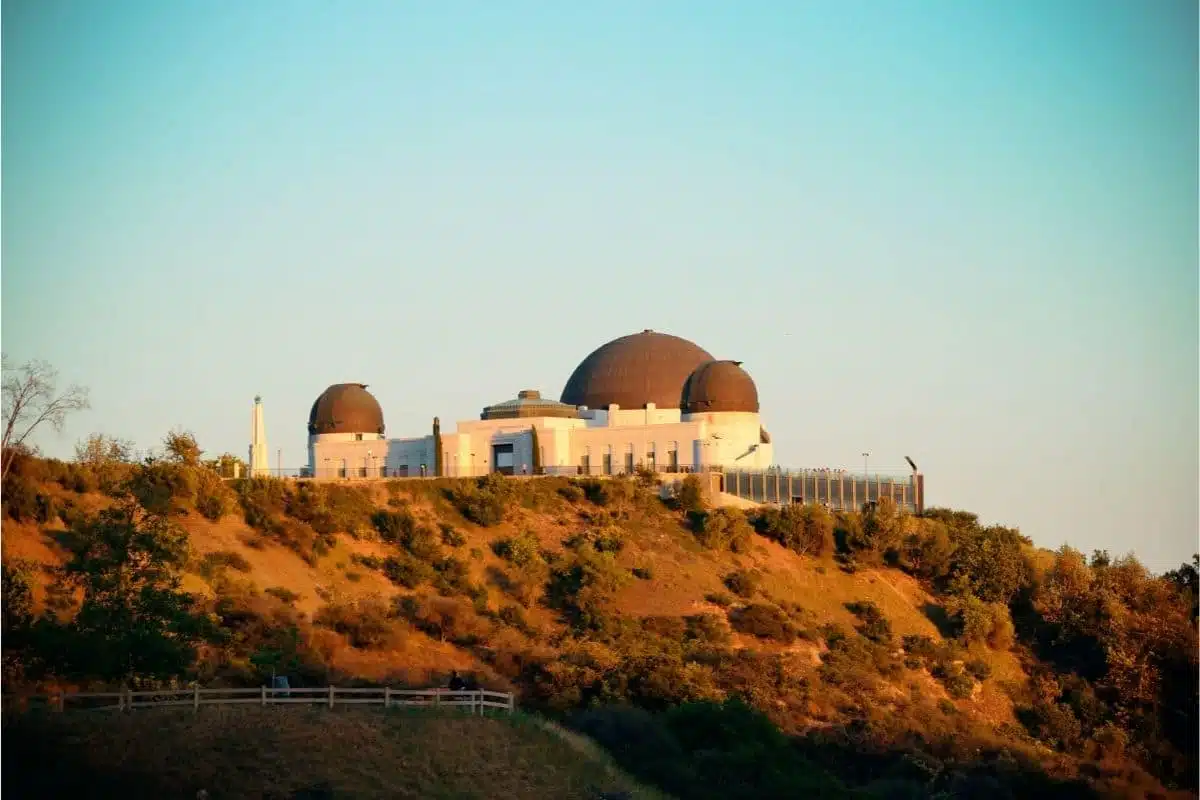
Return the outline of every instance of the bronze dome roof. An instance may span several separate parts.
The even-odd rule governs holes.
[[[315,401],[310,412],[308,428],[310,434],[355,433],[369,433],[382,435],[385,429],[381,407],[373,395],[366,391],[366,385],[357,382],[331,385]]]
[[[759,412],[759,403],[757,389],[752,379],[737,361],[710,361],[701,365],[688,377],[684,387],[681,408],[685,413],[734,412]]]
[[[646,330],[640,333],[618,338],[596,349],[581,362],[569,378],[561,396],[561,403],[603,410],[613,403],[624,409],[644,408],[650,402],[661,408],[676,408],[680,406],[684,382],[700,364],[712,360],[712,356],[694,343],[676,336]]]

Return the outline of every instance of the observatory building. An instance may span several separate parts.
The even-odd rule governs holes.
[[[760,471],[774,463],[770,437],[760,421],[758,392],[753,380],[737,361],[718,360],[696,344],[675,336],[647,330],[607,342],[584,358],[569,377],[558,401],[542,397],[537,390],[521,390],[515,398],[484,407],[478,420],[459,421],[454,432],[441,432],[437,419],[428,435],[409,438],[387,438],[382,407],[363,383],[343,383],[330,386],[313,402],[308,421],[308,473],[316,477],[398,477],[428,475],[467,476],[490,473],[531,474],[538,470],[552,474],[630,474],[639,468],[680,472],[713,466]]]

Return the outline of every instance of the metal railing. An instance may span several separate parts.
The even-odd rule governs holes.
[[[487,708],[512,713],[516,710],[514,693],[485,690],[416,689],[315,687],[311,688],[264,688],[200,688],[107,692],[80,692],[7,696],[4,701],[6,709],[32,710],[39,707],[56,711],[130,711],[141,708],[162,707],[191,707],[197,711],[203,706],[220,705],[258,705],[303,704],[329,707],[355,705],[380,705],[386,708],[409,706],[468,709],[472,715],[483,715]]]
[[[830,469],[771,467],[759,469],[745,469],[720,465],[704,465],[697,467],[689,464],[644,466],[636,463],[631,469],[626,463],[614,461],[611,466],[598,463],[547,466],[537,469],[527,466],[493,468],[491,472],[514,477],[556,476],[561,477],[633,477],[646,471],[660,476],[670,476],[702,473],[737,474],[767,474],[796,479],[817,477],[823,480],[850,480],[892,483],[909,482],[912,478],[913,472],[900,469],[872,470],[868,473]],[[438,477],[431,466],[424,468],[381,467],[338,468],[272,468],[261,471],[261,477],[292,479],[345,480],[377,480],[430,479]],[[487,474],[481,469],[446,467],[442,478],[481,477]]]

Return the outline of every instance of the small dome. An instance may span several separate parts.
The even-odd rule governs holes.
[[[741,368],[741,361],[709,361],[697,368],[688,378],[684,388],[681,408],[684,413],[745,412],[757,413],[760,409],[756,386],[747,372]]]
[[[311,435],[342,433],[367,433],[383,435],[385,430],[382,410],[376,398],[366,390],[366,385],[357,382],[331,385],[315,401],[310,412],[308,428]]]
[[[561,403],[603,410],[613,403],[624,409],[644,408],[650,402],[661,408],[676,408],[680,405],[684,383],[689,375],[701,364],[712,359],[711,355],[694,343],[676,336],[646,330],[640,333],[624,336],[609,342],[594,351],[581,362],[569,378],[561,396]]]

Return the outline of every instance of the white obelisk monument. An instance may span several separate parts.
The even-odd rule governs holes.
[[[252,416],[252,439],[249,451],[249,469],[251,477],[264,476],[269,476],[269,461],[265,431],[262,401],[261,396],[256,396]]]

